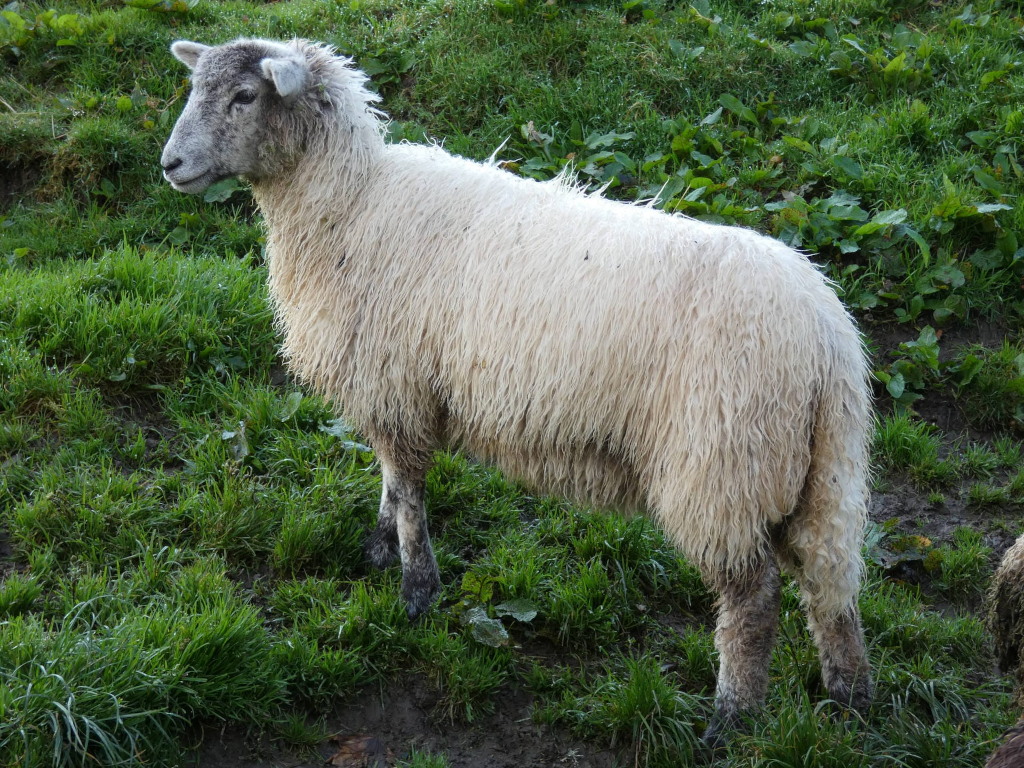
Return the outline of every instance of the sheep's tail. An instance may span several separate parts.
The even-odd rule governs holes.
[[[821,377],[812,430],[811,460],[798,506],[787,526],[780,553],[787,566],[798,577],[805,604],[820,618],[836,616],[855,609],[863,570],[862,550],[869,498],[869,448],[873,426],[866,353],[853,325],[832,328],[827,343],[828,368]]]

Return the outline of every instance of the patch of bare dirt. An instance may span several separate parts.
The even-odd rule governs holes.
[[[889,536],[881,546],[867,555],[881,564],[888,578],[920,587],[932,608],[947,614],[960,614],[965,610],[977,614],[983,612],[987,580],[994,572],[1006,550],[1013,544],[1022,522],[1020,506],[1011,504],[973,508],[963,501],[964,495],[949,494],[940,502],[933,502],[908,482],[900,481],[884,491],[873,491],[869,511],[870,520],[880,525],[886,525]],[[981,534],[983,544],[991,550],[984,568],[985,580],[977,589],[963,594],[942,591],[935,582],[940,576],[934,566],[928,567],[928,558],[935,548],[952,543],[954,530],[965,526]]]
[[[11,207],[21,198],[37,187],[42,177],[42,170],[35,166],[20,166],[0,165],[0,212],[7,210]]]
[[[0,582],[9,574],[17,569],[17,565],[15,561],[14,554],[6,528],[0,525]]]
[[[334,765],[343,768],[391,768],[397,761],[407,759],[411,751],[445,755],[451,768],[611,768],[620,763],[615,752],[576,740],[562,731],[534,724],[530,715],[532,696],[521,690],[511,687],[495,698],[495,713],[472,724],[454,723],[437,716],[438,691],[419,676],[410,676],[380,689],[369,689],[328,718],[328,725],[336,735],[317,747],[313,755],[287,754],[266,745],[255,744],[233,729],[208,738],[195,756],[199,768],[311,768]]]
[[[880,524],[888,522],[899,533],[923,536],[936,543],[947,543],[952,540],[954,531],[961,527],[969,527],[981,533],[985,545],[993,549],[993,562],[997,562],[1001,555],[1016,539],[1015,526],[1021,524],[1020,509],[1012,505],[972,508],[958,498],[949,495],[943,502],[934,503],[908,483],[900,483],[885,491],[873,493],[869,511],[870,520]]]
[[[931,501],[927,493],[916,488],[908,480],[887,472],[887,489],[873,492],[869,513],[871,520],[879,524],[889,523],[894,533],[924,537],[937,545],[951,542],[955,529],[969,527],[981,533],[984,544],[992,549],[990,564],[994,569],[1005,551],[1013,542],[1024,518],[1019,504],[989,505],[975,509],[966,503],[970,483],[981,478],[963,480],[960,486],[944,490],[941,501]],[[936,427],[941,436],[940,459],[952,458],[951,454],[962,450],[971,443],[991,444],[1001,434],[978,428],[965,414],[950,385],[940,389],[928,388],[912,408],[923,421]],[[941,363],[950,362],[962,349],[978,346],[996,348],[1020,331],[999,324],[980,320],[939,331],[939,358]],[[898,350],[899,344],[917,339],[919,331],[914,325],[864,323],[864,329],[879,353]],[[879,385],[876,409],[880,416],[892,411],[892,402]],[[925,586],[931,578],[919,574],[918,582]],[[1006,477],[998,475],[992,479],[998,483],[1005,482]]]

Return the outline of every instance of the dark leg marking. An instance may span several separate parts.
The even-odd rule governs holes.
[[[838,703],[864,713],[870,706],[873,694],[873,686],[863,633],[857,608],[853,607],[837,616],[830,616],[823,619],[815,616],[813,610],[809,611],[809,626],[819,651],[823,680],[830,697]]]
[[[408,514],[400,517],[398,525],[403,572],[402,585],[402,595],[410,619],[414,619],[429,610],[439,595],[441,586],[438,568],[429,537],[426,518],[421,506],[418,514]]]
[[[372,565],[381,569],[385,568],[392,564],[399,556],[399,547],[396,517],[397,497],[385,488],[382,493],[382,497],[376,526],[367,539],[364,546],[364,551],[367,558]]]
[[[759,708],[766,698],[770,659],[776,641],[781,603],[781,584],[778,565],[773,555],[767,560],[732,578],[723,575],[714,579],[720,595],[718,621],[715,634],[715,643],[720,660],[715,702],[715,712],[703,737],[706,744],[715,749],[724,743],[726,734],[740,725],[743,715]]]
[[[403,472],[383,463],[383,487],[380,516],[377,527],[367,543],[367,552],[372,562],[390,562],[395,553],[400,554],[402,566],[402,595],[409,618],[414,619],[428,610],[440,594],[440,579],[437,565],[430,540],[424,503],[425,481],[422,473]]]

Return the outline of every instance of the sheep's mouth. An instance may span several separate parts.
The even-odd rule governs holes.
[[[177,191],[189,194],[197,194],[204,191],[219,179],[216,174],[209,170],[205,170],[199,174],[187,179],[182,180],[173,178],[165,171],[164,176],[171,185]]]

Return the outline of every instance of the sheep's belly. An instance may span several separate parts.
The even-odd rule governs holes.
[[[509,476],[523,483],[535,492],[560,496],[581,503],[630,513],[643,510],[646,506],[645,492],[639,474],[624,458],[595,443],[546,449],[538,445],[481,439],[479,435],[471,437],[463,434],[454,436],[451,442],[453,446],[462,448],[480,461],[496,466]]]

